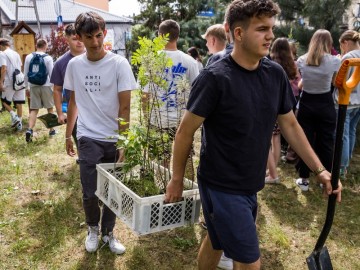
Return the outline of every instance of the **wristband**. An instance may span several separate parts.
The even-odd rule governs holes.
[[[72,137],[67,137],[64,139],[68,140],[73,138]]]
[[[320,174],[321,173],[326,170],[323,166],[321,167],[319,167],[312,172],[316,175],[316,176]]]

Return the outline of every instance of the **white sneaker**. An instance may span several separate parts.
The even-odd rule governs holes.
[[[280,180],[279,177],[273,178],[269,177],[271,176],[266,176],[268,177],[265,177],[265,184],[280,184]]]
[[[19,131],[20,131],[24,128],[23,127],[21,120],[16,126],[16,130]]]
[[[98,240],[99,231],[99,227],[97,226],[89,226],[88,229],[88,234],[85,241],[85,247],[87,252],[91,253],[96,252],[96,251],[98,248],[99,238]]]
[[[233,268],[233,260],[229,258],[228,258],[223,254],[225,253],[223,253],[217,266],[218,268],[226,270],[232,270]]]
[[[299,188],[303,191],[308,191],[309,189],[309,180],[305,178],[299,178],[295,180],[296,183]]]
[[[17,125],[21,122],[19,117],[16,115],[15,116],[11,116],[11,123],[12,123],[11,127],[13,127],[13,128],[17,126],[15,125]]]
[[[125,251],[126,250],[124,246],[114,237],[113,232],[109,232],[109,234],[107,235],[102,236],[102,240],[104,243],[104,245],[109,244],[109,247],[112,252],[118,255],[123,254]]]

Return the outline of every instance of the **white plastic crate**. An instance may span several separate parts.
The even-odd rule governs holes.
[[[200,197],[197,184],[185,178],[184,181],[184,187],[187,187],[183,194],[184,200],[180,202],[164,204],[164,195],[159,195],[143,198],[134,193],[119,180],[122,175],[120,164],[109,163],[107,164],[97,164],[97,189],[96,194],[101,201],[106,205],[125,223],[136,233],[140,235],[148,234],[195,223],[198,222],[200,211]],[[160,172],[170,177],[168,170],[157,164],[155,166],[155,173]],[[156,183],[160,188],[164,189],[161,183]]]

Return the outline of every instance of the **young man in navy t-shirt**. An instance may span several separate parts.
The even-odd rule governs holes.
[[[309,144],[292,111],[294,100],[290,84],[284,71],[279,65],[264,57],[268,54],[271,43],[274,38],[273,29],[275,22],[275,17],[280,11],[277,5],[270,0],[234,0],[228,8],[226,20],[229,25],[234,42],[233,53],[204,69],[193,84],[187,108],[176,135],[173,151],[173,176],[166,189],[165,202],[179,202],[182,196],[184,169],[195,131],[202,125],[202,144],[200,152],[200,163],[198,169],[198,180],[204,215],[208,229],[208,233],[201,245],[198,257],[198,269],[215,269],[222,252],[234,261],[234,269],[260,269],[260,253],[255,222],[257,211],[257,192],[263,188],[267,159],[273,127],[277,120],[286,140],[312,170],[317,173],[318,181],[322,183],[326,194],[336,193],[340,202],[341,184],[337,190],[332,190],[330,173],[326,171]]]

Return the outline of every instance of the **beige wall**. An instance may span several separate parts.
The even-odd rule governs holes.
[[[108,12],[109,10],[109,0],[75,0],[75,2],[85,4]]]

